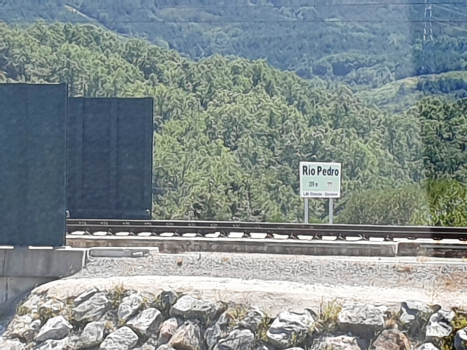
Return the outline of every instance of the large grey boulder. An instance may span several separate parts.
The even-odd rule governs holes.
[[[410,338],[414,340],[424,340],[426,335],[422,332],[425,329],[430,317],[435,311],[435,310],[426,304],[420,301],[409,300],[401,304],[400,313],[401,316],[399,318],[404,330],[407,330]]]
[[[376,332],[382,330],[385,325],[385,314],[388,307],[380,306],[353,304],[349,304],[343,306],[337,317],[338,328],[342,331],[346,333],[350,332],[351,333],[365,339],[369,339],[373,338]]]
[[[33,349],[34,350],[68,350],[69,338],[63,338],[65,339],[57,340],[48,340],[40,344],[36,345]]]
[[[186,320],[191,319],[197,319],[207,324],[208,323],[213,320],[215,316],[218,311],[218,308],[215,302],[208,300],[198,299],[188,295],[186,295],[177,300],[177,301],[172,307],[170,311],[170,315],[174,317],[180,317]]]
[[[41,325],[41,321],[39,319],[35,320],[29,315],[22,316],[15,316],[11,322],[7,329],[3,335],[4,338],[20,339],[28,343],[32,341],[37,333],[40,329]]]
[[[227,310],[221,315],[214,325],[208,328],[205,333],[205,337],[207,345],[209,350],[213,349],[217,343],[218,343],[219,339],[227,337],[229,334],[229,326],[232,319],[232,314],[231,310]]]
[[[266,315],[257,307],[253,307],[248,311],[247,315],[243,320],[239,322],[239,326],[243,328],[249,329],[253,332],[256,332],[263,319]]]
[[[142,306],[143,302],[143,297],[138,293],[134,293],[124,298],[119,306],[117,314],[120,322],[125,322],[131,317],[135,315]]]
[[[378,335],[378,336],[374,341],[372,345],[372,349],[377,350],[411,350],[410,342],[408,338],[405,334],[400,331],[396,329],[386,329]]]
[[[420,301],[414,300],[408,300],[408,301],[401,303],[401,307],[400,309],[401,315],[399,318],[400,322],[405,325],[410,324],[414,322],[421,316],[433,313],[433,310],[425,303]]]
[[[280,313],[271,325],[267,332],[267,339],[270,344],[279,349],[284,349],[298,345],[304,341],[308,332],[312,331],[312,327],[315,320],[307,310],[303,313],[287,312]]]
[[[87,300],[81,303],[73,309],[74,319],[79,322],[84,321],[90,322],[94,321],[98,321],[106,312],[110,306],[110,303],[104,293],[96,293]]]
[[[44,297],[42,297],[36,294],[32,294],[21,306],[21,308],[31,311],[32,310],[38,310],[39,306],[42,305],[45,301]]]
[[[257,345],[254,349],[255,350],[275,350],[275,349],[268,345],[262,344],[261,345]]]
[[[345,335],[339,336],[322,336],[314,339],[312,345],[309,349],[312,350],[325,350],[329,349],[338,350],[359,350],[366,349],[366,342],[358,337]]]
[[[200,328],[197,324],[190,321],[186,321],[175,333],[172,337],[168,345],[176,349],[183,350],[197,350],[201,349],[202,344],[202,340]]]
[[[460,329],[462,330],[457,331],[454,340],[454,346],[456,350],[467,350],[467,328]]]
[[[19,311],[20,309],[23,313],[23,314],[27,313],[28,314],[35,319],[39,317],[39,306],[46,302],[45,298],[36,294],[33,294],[20,306]]]
[[[139,334],[143,336],[148,336],[152,334],[156,334],[158,331],[161,324],[163,320],[163,317],[160,311],[154,308],[150,308],[143,311],[129,321],[128,320],[127,326],[129,327]]]
[[[123,326],[125,327],[120,328],[107,336],[100,346],[100,349],[107,350],[128,350],[133,349],[136,345],[138,341],[138,337],[129,327]]]
[[[160,293],[157,299],[159,300],[159,304],[158,309],[160,306],[160,310],[166,313],[168,313],[170,309],[176,302],[178,298],[178,294],[171,290],[167,290],[169,291],[164,291]]]
[[[160,328],[160,330],[158,342],[159,345],[167,344],[175,333],[178,328],[181,324],[180,320],[176,318],[171,318],[165,321],[164,321]]]
[[[88,300],[92,297],[99,291],[95,287],[91,289],[86,291],[78,296],[73,302],[75,307],[76,306],[77,306],[84,302]]]
[[[249,329],[245,329],[241,330],[235,330],[230,333],[227,338],[220,340],[216,346],[214,350],[238,350],[236,349],[248,350],[252,349],[255,340],[254,335]]]
[[[436,346],[431,343],[426,343],[424,344],[423,344],[415,349],[416,350],[439,350]]]
[[[47,321],[36,336],[35,339],[38,342],[43,342],[47,340],[60,340],[64,338],[69,335],[69,334],[73,328],[71,324],[64,317],[60,315],[52,318]]]
[[[58,300],[54,299],[49,299],[44,303],[39,306],[38,310],[41,315],[51,315],[58,316],[59,313],[64,309],[65,305],[65,304]]]
[[[95,321],[87,324],[77,342],[80,348],[89,348],[98,346],[104,341],[105,322],[99,322]]]
[[[434,339],[438,339],[446,337],[452,332],[453,328],[451,322],[455,315],[454,311],[448,311],[440,310],[435,313],[430,317],[426,330],[426,339],[429,340]]]
[[[134,349],[135,350],[156,350],[156,346],[149,344],[143,344],[142,346]]]
[[[18,340],[17,339],[13,340],[4,340],[0,338],[0,349],[3,350],[24,350],[25,348],[24,344],[22,343]]]
[[[176,350],[170,346],[170,345],[165,344],[160,346],[155,350]]]

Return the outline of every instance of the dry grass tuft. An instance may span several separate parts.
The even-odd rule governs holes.
[[[331,333],[337,330],[337,321],[338,315],[342,309],[343,304],[340,300],[334,299],[326,302],[322,299],[320,304],[318,318],[313,326],[315,332],[322,334]]]

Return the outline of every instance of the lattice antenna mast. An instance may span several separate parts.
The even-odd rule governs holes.
[[[424,28],[423,41],[433,40],[432,21],[432,9],[431,0],[425,0],[425,21]]]

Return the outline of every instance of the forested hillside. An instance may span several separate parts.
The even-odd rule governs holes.
[[[298,164],[300,160],[339,161],[343,163],[344,198],[364,189],[397,188],[423,179],[423,157],[424,147],[418,113],[390,114],[358,98],[346,85],[330,89],[325,82],[319,80],[307,81],[293,74],[272,68],[266,62],[216,56],[196,62],[183,58],[178,54],[137,39],[123,39],[104,29],[89,25],[35,25],[27,29],[15,28],[2,24],[0,28],[0,81],[33,82],[68,82],[74,96],[153,96],[155,100],[155,126],[154,181],[156,188],[154,217],[161,218],[228,219],[297,221],[302,219],[302,204],[298,194]],[[312,201],[312,214],[317,217],[325,217],[325,201]]]
[[[74,22],[91,22],[128,36],[144,37],[162,47],[173,49],[196,61],[219,53],[224,56],[232,55],[252,59],[264,59],[276,68],[293,71],[305,78],[320,77],[328,81],[346,82],[354,91],[373,89],[409,77],[463,70],[466,64],[467,40],[465,25],[467,21],[467,4],[454,0],[433,3],[431,20],[433,31],[433,39],[423,42],[423,32],[426,18],[424,1],[412,0],[405,2],[385,0],[374,2],[351,0],[324,0],[311,2],[307,0],[138,0],[0,0],[0,20],[23,25],[27,25],[36,20]]]

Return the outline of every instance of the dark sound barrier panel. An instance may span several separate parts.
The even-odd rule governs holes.
[[[65,212],[66,197],[65,193],[67,88],[66,84],[0,84],[0,245],[29,246],[62,246],[65,242],[66,223]]]
[[[68,198],[67,207],[71,218],[78,219],[137,219],[146,220],[151,218],[152,198],[153,120],[153,98],[71,98],[68,102],[68,150],[67,185]]]

